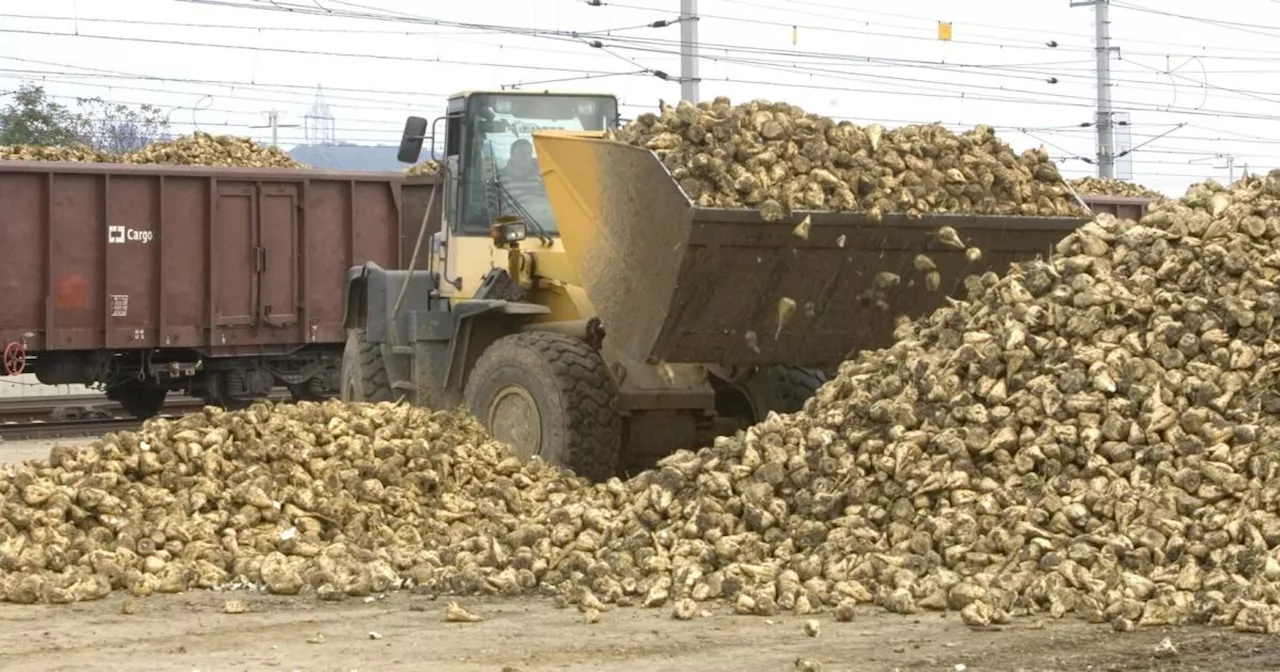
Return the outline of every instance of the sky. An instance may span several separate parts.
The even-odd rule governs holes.
[[[127,104],[149,103],[166,110],[173,133],[233,133],[269,142],[268,111],[277,110],[279,144],[285,148],[308,141],[308,116],[326,116],[316,101],[320,89],[335,140],[360,144],[396,144],[406,116],[440,117],[448,95],[459,91],[513,87],[616,94],[626,119],[680,99],[680,0],[499,0],[444,1],[370,0],[0,0],[0,95],[34,81],[66,106],[90,96]],[[1058,0],[698,0],[700,98],[781,100],[833,118],[891,126],[938,122],[960,130],[986,123],[1018,151],[1043,145],[1069,178],[1096,173],[1095,10]],[[1110,8],[1114,108],[1129,137],[1117,175],[1177,197],[1192,183],[1280,168],[1280,17],[1280,0],[1112,0]],[[939,22],[951,24],[951,40],[939,40]]]

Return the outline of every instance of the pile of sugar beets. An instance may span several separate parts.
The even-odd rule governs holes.
[[[170,140],[154,142],[135,152],[115,154],[86,146],[0,145],[0,160],[143,164],[268,168],[306,168],[304,164],[298,162],[278,147],[263,145],[248,137],[228,135],[215,135],[198,131]]]
[[[613,135],[617,140],[653,149],[688,195],[701,206],[757,208],[768,221],[784,218],[791,209],[865,211],[875,217],[891,211],[916,216],[926,213],[972,213],[1035,216],[1076,216],[1084,213],[1044,149],[1028,150],[1017,156],[987,125],[959,135],[940,125],[911,125],[889,131],[876,123],[865,127],[809,113],[793,105],[758,100],[733,107],[726,97],[711,102],[663,107],[660,114],[645,113]]]
[[[1102,178],[1087,176],[1068,181],[1070,186],[1080,194],[1114,196],[1137,198],[1162,199],[1166,197],[1159,192],[1141,185],[1113,178]]]
[[[138,594],[257,584],[276,594],[314,593],[327,600],[410,587],[439,593],[542,594],[592,613],[626,605],[666,609],[689,619],[708,601],[722,601],[741,614],[827,613],[844,620],[859,603],[894,611],[958,610],[966,624],[985,625],[1028,614],[1073,615],[1125,631],[1141,624],[1212,623],[1252,632],[1280,632],[1280,395],[1276,388],[1280,349],[1271,337],[1280,305],[1280,171],[1223,188],[1212,181],[1193,186],[1182,199],[1157,202],[1140,223],[1102,215],[1063,239],[1049,259],[966,279],[967,294],[922,320],[899,322],[894,346],[847,360],[799,413],[769,419],[697,452],[678,452],[635,478],[591,484],[542,461],[521,462],[464,413],[384,404],[303,403],[230,412],[210,408],[179,420],[152,419],[139,432],[114,434],[83,448],[57,448],[48,460],[7,467],[0,480],[0,593],[13,602],[71,602],[125,590]]]

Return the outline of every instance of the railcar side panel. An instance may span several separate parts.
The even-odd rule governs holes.
[[[1156,199],[1141,197],[1126,197],[1099,195],[1089,195],[1085,194],[1080,197],[1095,214],[1108,213],[1120,219],[1139,220],[1146,215],[1149,205]]]
[[[155,240],[159,272],[158,280],[163,279],[164,292],[158,292],[154,325],[157,330],[157,347],[172,348],[195,348],[201,345],[210,310],[209,295],[204,290],[211,266],[207,249],[211,230],[209,224],[210,190],[215,183],[207,179],[180,177],[164,177],[162,195],[157,206],[163,221],[171,223]]]
[[[403,236],[399,174],[96,164],[0,162],[0,343],[23,342],[28,352],[188,348],[209,356],[284,353],[312,344],[341,344],[344,289],[347,269],[370,260],[389,268],[398,267]]]

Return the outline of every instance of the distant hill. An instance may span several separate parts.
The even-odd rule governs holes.
[[[348,171],[402,171],[407,167],[396,159],[398,148],[394,146],[366,146],[350,144],[336,144],[334,145],[298,145],[288,152],[294,159],[315,168]]]

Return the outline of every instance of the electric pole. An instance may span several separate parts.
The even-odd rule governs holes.
[[[252,126],[251,128],[270,128],[272,135],[272,146],[278,146],[278,131],[280,127],[291,128],[295,128],[299,126],[298,124],[279,124],[279,111],[274,109],[267,112],[268,117],[268,121],[267,125]]]
[[[1104,178],[1113,178],[1115,165],[1114,128],[1112,113],[1110,63],[1111,52],[1119,50],[1111,46],[1110,37],[1109,0],[1071,0],[1070,7],[1093,6],[1095,11],[1095,19],[1097,98],[1096,125],[1097,133],[1097,154],[1098,176]]]
[[[695,104],[699,102],[699,86],[700,82],[698,62],[698,29],[697,0],[681,0],[680,22],[681,40],[680,52],[681,56],[681,98]]]

